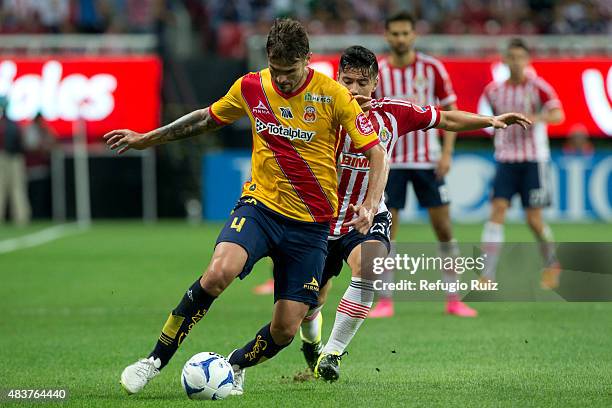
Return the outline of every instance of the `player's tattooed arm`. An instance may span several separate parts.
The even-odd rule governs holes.
[[[210,112],[210,108],[206,108],[194,111],[182,117],[167,125],[143,134],[126,129],[111,131],[104,136],[107,145],[113,150],[118,149],[119,155],[130,149],[142,150],[149,147],[199,135],[207,131],[213,131],[223,126],[215,121]]]

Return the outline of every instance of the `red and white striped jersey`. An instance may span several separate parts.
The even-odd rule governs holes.
[[[438,125],[440,121],[440,113],[439,108],[431,106],[422,107],[403,100],[385,98],[371,101],[372,108],[369,112],[369,118],[379,138],[381,144],[386,150],[389,158],[401,136],[418,129],[429,129]],[[339,186],[338,191],[339,207],[339,215],[330,223],[330,237],[334,238],[348,233],[352,228],[342,225],[354,218],[354,212],[349,208],[349,204],[358,205],[363,204],[368,188],[369,162],[365,155],[353,146],[352,140],[347,135],[343,128],[340,135],[338,151],[338,168]],[[383,199],[378,208],[379,213],[387,210]]]
[[[379,83],[374,95],[378,98],[386,97],[406,100],[421,106],[431,105],[444,106],[454,103],[457,99],[447,72],[442,63],[433,57],[417,52],[414,63],[404,67],[398,67],[392,66],[388,59],[384,58],[379,61]],[[434,168],[441,155],[438,129],[431,129],[427,131],[413,131],[399,141],[390,160],[390,168]]]
[[[561,107],[561,103],[554,89],[543,79],[534,75],[529,77],[521,84],[513,84],[508,81],[498,83],[492,82],[485,88],[484,95],[485,101],[491,106],[493,114],[497,115],[508,112],[516,112],[528,115],[536,114],[546,110]],[[517,126],[509,126],[507,129],[495,129],[495,159],[500,162],[517,162],[546,161],[550,157],[547,127],[546,123],[538,122],[527,129]]]

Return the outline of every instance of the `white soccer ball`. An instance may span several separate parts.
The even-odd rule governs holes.
[[[212,352],[201,352],[190,358],[185,364],[182,371],[181,382],[184,389],[190,399],[209,400],[217,400],[222,399],[228,396],[233,388],[233,381],[234,379],[232,367],[226,358],[219,354]]]

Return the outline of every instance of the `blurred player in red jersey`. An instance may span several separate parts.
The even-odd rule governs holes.
[[[234,370],[232,395],[242,395],[245,369],[272,358],[291,343],[310,307],[317,307],[326,252],[329,223],[336,215],[338,204],[337,191],[336,152],[340,137],[335,131],[340,125],[347,130],[355,147],[367,157],[371,164],[372,187],[363,203],[354,209],[357,216],[348,223],[362,233],[368,231],[381,200],[387,174],[385,153],[371,124],[350,92],[330,78],[308,67],[310,55],[308,36],[301,23],[288,19],[275,20],[266,43],[268,68],[242,76],[233,84],[228,93],[209,107],[195,111],[168,125],[144,134],[119,129],[104,136],[107,144],[121,153],[131,148],[141,149],[193,136],[217,129],[248,115],[252,125],[253,146],[251,179],[244,184],[242,195],[218,237],[212,258],[204,273],[187,290],[176,308],[172,310],[151,353],[146,357],[126,367],[121,374],[121,384],[130,395],[139,392],[166,366],[195,324],[205,317],[216,298],[237,278],[244,279],[260,259],[270,255],[274,263],[275,286],[272,319],[244,346],[233,351],[228,358]]]
[[[380,203],[371,228],[364,234],[347,225],[355,216],[355,209],[360,207],[370,188],[369,172],[370,168],[367,157],[356,148],[345,130],[341,128],[338,160],[339,170],[339,214],[331,223],[328,240],[328,252],[321,282],[322,290],[319,296],[319,306],[311,309],[301,325],[302,349],[308,365],[315,375],[334,382],[339,376],[339,361],[346,348],[367,316],[372,304],[374,295],[371,261],[375,257],[386,257],[390,249],[391,216],[384,202]],[[408,132],[436,128],[457,131],[465,131],[488,127],[503,128],[515,123],[525,127],[530,122],[520,114],[508,113],[493,117],[458,111],[443,111],[432,105],[422,107],[403,100],[386,98],[373,100],[369,98],[378,84],[378,66],[375,54],[362,46],[354,46],[345,50],[340,59],[338,82],[344,86],[359,100],[363,102],[362,106],[376,130],[381,144],[389,157]],[[331,278],[339,274],[345,261],[350,266],[352,274],[351,282],[337,308],[336,317],[330,338],[323,349],[321,340],[322,320],[320,310],[325,302]]]
[[[485,89],[484,96],[494,113],[506,110],[515,110],[521,112],[533,121],[534,126],[527,129],[512,128],[496,130],[494,138],[497,167],[493,184],[491,217],[484,227],[482,235],[483,248],[487,254],[483,279],[488,280],[495,280],[495,272],[501,246],[504,239],[504,226],[506,212],[514,195],[519,193],[528,225],[539,243],[545,266],[541,282],[543,288],[556,288],[559,283],[560,266],[555,256],[554,239],[551,230],[542,217],[542,208],[550,205],[549,168],[550,155],[547,128],[548,124],[558,124],[564,120],[564,113],[560,101],[552,87],[543,79],[535,75],[527,75],[526,70],[530,62],[529,49],[522,39],[514,39],[509,42],[504,59],[510,71],[509,79],[500,83],[492,82]]]
[[[442,148],[439,141],[439,130],[433,129],[412,131],[399,140],[391,157],[389,178],[386,189],[386,201],[395,221],[391,230],[392,241],[396,239],[400,222],[399,210],[405,207],[407,184],[411,183],[420,206],[427,208],[431,224],[439,244],[438,254],[442,257],[457,256],[459,252],[458,246],[453,237],[449,209],[449,197],[444,178],[450,169],[456,134],[449,131],[444,131]],[[387,19],[385,23],[385,38],[390,48],[390,54],[380,61],[379,85],[375,94],[377,98],[386,97],[406,100],[419,105],[432,105],[441,106],[443,110],[456,110],[456,98],[448,73],[440,61],[432,57],[416,51],[414,47],[416,36],[413,16],[403,11]],[[447,292],[446,312],[452,315],[467,317],[477,316],[476,311],[460,301],[458,294]],[[370,313],[370,317],[391,317],[394,311],[391,293],[387,291]],[[452,270],[447,270],[442,272],[444,281],[455,282],[460,276]],[[390,270],[386,275],[387,280],[392,280],[392,274]]]

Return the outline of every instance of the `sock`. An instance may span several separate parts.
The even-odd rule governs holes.
[[[388,284],[394,282],[394,269],[385,269],[385,270],[380,277],[383,283],[387,284],[384,288],[388,288],[389,286]],[[380,300],[386,299],[391,301],[393,293],[389,289],[386,289],[379,291],[378,296]],[[387,257],[391,258],[395,257],[397,253],[396,248],[396,242],[392,240],[390,251]],[[372,276],[377,276],[375,275],[372,274]]]
[[[324,353],[335,353],[342,354],[367,316],[371,308],[374,296],[373,285],[372,281],[364,280],[360,278],[352,278],[349,286],[343,296],[338,306],[335,320],[331,335],[324,349]]]
[[[154,349],[149,356],[161,361],[160,370],[167,364],[196,323],[203,318],[213,302],[217,298],[207,293],[202,287],[198,278],[186,292],[178,305],[171,313],[162,329],[162,331]]]
[[[457,258],[460,254],[459,247],[456,240],[452,239],[451,241],[438,243],[438,253],[439,257],[443,259],[443,265],[445,258]],[[444,283],[450,284],[454,283],[461,278],[461,275],[457,273],[454,269],[442,269],[442,279]],[[458,300],[459,298],[457,291],[447,290],[447,300]]]
[[[491,222],[486,222],[482,234],[482,247],[485,257],[485,266],[482,277],[495,281],[496,270],[497,264],[504,239],[504,225]]]
[[[253,366],[272,358],[291,343],[291,342],[284,345],[279,345],[275,343],[270,332],[270,322],[256,334],[254,339],[249,342],[243,347],[235,351],[231,356],[229,361],[232,366],[236,365],[241,368],[245,368]]]
[[[541,236],[537,235],[536,237],[539,242],[540,247],[540,251],[542,255],[544,261],[544,265],[548,266],[556,262],[557,262],[556,255],[554,237],[550,228],[547,224],[544,224],[543,230]]]
[[[309,310],[306,316],[301,323],[300,332],[301,339],[305,342],[310,343],[317,343],[321,341],[322,324],[323,322],[322,314],[320,312],[323,306],[324,305],[320,305]]]

